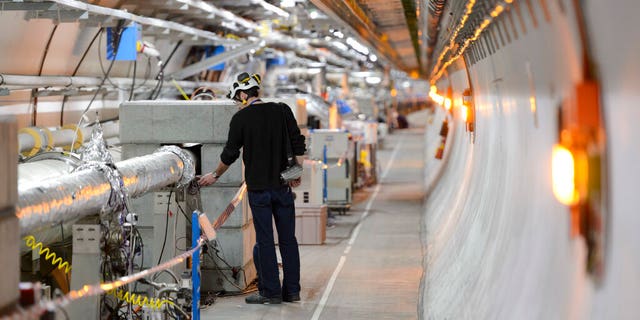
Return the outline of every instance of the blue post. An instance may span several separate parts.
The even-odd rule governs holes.
[[[192,320],[200,320],[200,311],[199,307],[200,293],[200,248],[193,253],[192,260]],[[201,232],[198,219],[198,214],[196,210],[192,214],[192,245],[194,248],[197,244],[200,237]]]
[[[326,204],[328,197],[328,192],[327,187],[328,183],[327,166],[327,147],[328,146],[324,145],[323,150],[323,202]]]

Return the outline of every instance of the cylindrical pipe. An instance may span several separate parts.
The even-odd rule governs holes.
[[[59,87],[73,88],[94,87],[98,87],[102,81],[101,77],[61,76],[39,76],[0,74],[0,86],[7,87],[11,89],[26,88],[36,88]],[[213,82],[177,81],[181,87],[190,89],[204,86],[223,91],[228,90],[228,84]],[[131,87],[133,80],[132,78],[111,78],[110,82],[115,84],[120,87]],[[158,84],[158,80],[146,80],[142,78],[137,78],[134,83],[144,83],[144,87],[153,88]],[[167,88],[173,88],[173,82],[169,81],[164,81]],[[108,87],[110,85],[104,84]]]
[[[64,128],[50,132],[50,137],[52,139],[49,144],[55,147],[68,146],[72,144],[77,139],[77,135],[74,128]],[[19,148],[19,152],[29,151],[35,147],[36,142],[32,134],[24,133],[20,133],[18,136]],[[119,122],[108,122],[103,124],[102,123],[103,137],[106,139],[118,136],[119,132]],[[83,143],[87,141],[91,138],[92,126],[90,127],[81,127],[79,130],[83,140],[79,143]],[[46,140],[45,134],[44,130],[40,130],[36,127],[31,127],[38,132],[42,140]],[[43,149],[47,146],[41,143]]]
[[[113,204],[109,203],[112,196],[114,183],[119,185],[119,181],[110,181],[103,169],[81,170],[65,176],[42,181],[39,185],[32,185],[24,187],[19,186],[19,201],[16,209],[17,215],[20,220],[21,235],[26,235],[37,227],[54,225],[63,222],[98,213],[102,210],[109,212],[114,210]],[[192,156],[176,147],[177,151],[165,147],[150,155],[134,158],[119,162],[115,165],[129,196],[136,197],[153,190],[176,183],[183,184],[195,175]]]
[[[73,155],[55,152],[47,152],[36,155],[27,162],[18,165],[18,187],[24,188],[35,185],[40,185],[42,181],[49,179],[62,177],[71,173],[80,163],[80,159],[73,156]],[[41,227],[32,231],[32,234],[37,235],[37,241],[42,242],[45,246],[57,241],[63,241],[62,235],[67,237],[71,235],[71,229],[73,221],[62,224],[59,228]],[[21,244],[21,253],[27,253],[31,248],[26,246],[23,241]]]
[[[47,159],[39,161],[24,163],[18,165],[18,185],[26,186],[27,185],[40,184],[41,181],[66,175],[72,172],[74,168],[71,164],[54,159]]]

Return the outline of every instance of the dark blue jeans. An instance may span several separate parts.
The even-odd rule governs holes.
[[[300,290],[300,260],[297,240],[295,236],[295,212],[293,195],[289,187],[247,192],[253,216],[253,221],[256,234],[256,245],[254,249],[254,261],[258,275],[258,287],[262,296],[269,297],[277,297],[298,294]],[[273,227],[274,219],[278,233],[279,247],[282,259],[284,277],[282,285],[280,285],[279,274],[275,249]]]

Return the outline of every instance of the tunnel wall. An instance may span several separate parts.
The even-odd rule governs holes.
[[[559,107],[570,97],[574,87],[582,78],[582,58],[575,10],[571,1],[531,1],[533,13],[521,5],[524,30],[516,17],[517,39],[509,26],[512,40],[503,44],[496,35],[480,41],[495,41],[493,48],[485,47],[485,57],[473,64],[459,60],[437,84],[440,93],[453,88],[453,126],[447,142],[447,155],[441,162],[433,157],[440,122],[428,127],[426,137],[427,148],[426,185],[433,185],[426,198],[424,225],[425,265],[420,312],[423,319],[635,319],[640,315],[640,305],[633,302],[640,290],[640,235],[634,228],[640,226],[637,208],[633,201],[636,181],[640,181],[639,146],[632,138],[640,136],[640,128],[632,124],[640,115],[636,104],[640,80],[638,54],[640,35],[620,34],[633,18],[636,2],[628,1],[584,1],[590,47],[601,84],[601,103],[607,136],[608,214],[603,221],[606,241],[603,275],[597,277],[587,272],[584,237],[572,234],[569,208],[556,200],[552,192],[551,173],[551,151],[558,138]],[[459,102],[462,92],[472,87],[476,116],[476,135],[466,132],[460,116]],[[535,97],[536,109],[532,108],[530,97]],[[542,2],[549,12],[548,20],[544,13]],[[446,114],[440,107],[437,114]]]

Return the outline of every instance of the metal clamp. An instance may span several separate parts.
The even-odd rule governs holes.
[[[183,164],[183,171],[181,179],[178,181],[177,186],[179,188],[186,186],[195,178],[195,165],[192,157],[184,150],[176,146],[163,146],[154,152],[170,152],[178,156],[182,160]]]

